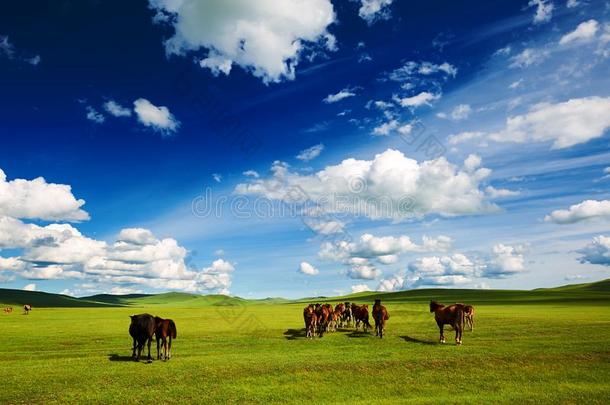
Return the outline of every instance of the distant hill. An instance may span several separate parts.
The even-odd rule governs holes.
[[[393,292],[364,292],[337,297],[314,297],[291,300],[280,298],[270,298],[250,300],[222,295],[202,295],[177,292],[158,294],[137,294],[121,295],[101,294],[79,298],[64,295],[41,292],[6,289],[0,289],[0,305],[20,306],[27,303],[37,307],[101,307],[124,306],[140,307],[157,306],[188,307],[255,305],[286,303],[333,302],[349,301],[354,302],[370,302],[378,298],[384,301],[421,302],[436,300],[444,302],[493,303],[544,303],[563,302],[572,300],[585,301],[610,301],[610,279],[595,282],[569,285],[552,288],[529,290],[492,290],[470,289],[421,289]]]

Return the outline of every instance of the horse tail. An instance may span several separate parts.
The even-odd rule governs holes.
[[[178,338],[177,337],[177,329],[175,324],[173,320],[169,320],[170,332],[171,337],[174,339]]]
[[[463,331],[464,330],[465,320],[465,314],[464,307],[460,305],[459,304],[456,308],[456,312],[457,318],[456,327],[459,331]]]

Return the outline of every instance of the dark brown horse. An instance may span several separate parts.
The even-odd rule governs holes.
[[[365,332],[366,332],[367,328],[370,328],[371,326],[369,322],[369,316],[368,305],[366,304],[359,306],[352,302],[351,309],[352,315],[355,322],[355,327],[357,331],[361,323]]]
[[[332,317],[332,311],[333,313],[332,305],[328,304],[320,305],[316,304],[316,309],[318,332],[319,336],[322,337],[324,333],[329,330],[330,324]]]
[[[373,308],[372,313],[375,324],[376,335],[383,339],[383,333],[384,335],[386,321],[389,319],[389,314],[387,311],[386,307],[382,305],[380,300],[376,298]]]
[[[344,304],[345,308],[344,313],[343,311],[341,322],[343,327],[344,324],[348,327],[349,327],[353,320],[352,312],[351,310],[351,306],[349,302],[345,302]]]
[[[169,360],[171,357],[171,351],[172,339],[176,339],[177,335],[177,331],[176,326],[173,320],[169,319],[163,319],[157,316],[155,318],[155,331],[157,347],[157,359],[161,359],[160,350],[160,343],[162,340],[163,348],[163,356],[164,360]]]
[[[306,338],[313,338],[314,336],[317,325],[317,317],[314,304],[311,304],[304,308],[303,315],[305,324],[306,334]]]
[[[468,327],[469,325],[470,331],[473,331],[474,323],[475,310],[473,306],[467,304],[464,308],[465,320]]]
[[[152,361],[151,353],[150,353],[152,338],[155,331],[155,318],[149,314],[130,315],[131,322],[129,329],[130,336],[133,338],[133,351],[132,356],[136,361],[140,358],[144,345],[148,342],[148,360]],[[136,352],[136,347],[137,349],[137,355]]]
[[[440,342],[445,344],[445,339],[443,331],[444,325],[449,325],[453,327],[456,333],[456,345],[462,345],[462,334],[464,327],[465,316],[464,305],[462,304],[457,304],[446,306],[435,301],[430,301],[430,312],[435,314],[435,319],[440,331]]]

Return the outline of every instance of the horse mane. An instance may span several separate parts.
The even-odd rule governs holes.
[[[436,309],[444,307],[444,305],[439,303],[436,301],[432,300],[431,302],[430,300],[430,311],[431,313],[435,311]]]

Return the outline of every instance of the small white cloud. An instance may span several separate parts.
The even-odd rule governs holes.
[[[559,42],[560,45],[566,45],[577,42],[580,43],[591,41],[595,36],[599,29],[599,23],[593,19],[588,20],[588,21],[580,23],[575,30],[562,36]]]
[[[549,0],[530,0],[528,4],[529,7],[536,7],[536,11],[533,20],[535,24],[545,23],[551,20],[554,8],[554,4]]]
[[[246,170],[248,171],[244,171],[243,174],[244,175],[248,177],[257,178],[261,177],[260,176],[258,172],[253,170]]]
[[[112,100],[105,102],[103,106],[106,111],[113,116],[118,117],[128,117],[132,115],[132,114],[131,110],[123,106]]]
[[[545,217],[545,222],[552,222],[558,224],[572,224],[578,222],[599,218],[606,218],[610,217],[610,200],[586,200],[571,206],[566,210],[555,210]]]
[[[456,106],[451,113],[451,116],[453,120],[462,120],[467,119],[472,111],[472,109],[470,105],[466,104],[459,104],[461,105]]]
[[[22,288],[22,290],[27,291],[36,291],[36,285],[35,283],[31,283],[26,285]]]
[[[510,90],[511,89],[516,89],[522,86],[524,79],[523,80],[522,78],[518,80],[513,82],[508,86]]]
[[[212,176],[215,182],[220,183],[222,182],[222,175],[217,173],[213,173]]]
[[[520,53],[510,58],[511,63],[509,67],[516,68],[527,68],[527,67],[539,64],[548,58],[549,54],[548,50],[531,48],[526,48]]]
[[[567,8],[574,8],[580,5],[581,4],[579,0],[567,0],[566,5]]]
[[[320,271],[310,264],[306,262],[301,262],[301,263],[298,270],[299,273],[311,276],[318,275]]]
[[[323,102],[329,104],[338,102],[342,100],[350,97],[354,97],[356,94],[353,89],[349,88],[345,88],[338,92],[339,93],[331,94],[327,95],[323,100]]]
[[[497,189],[492,186],[488,186],[485,190],[487,195],[492,199],[511,197],[520,195],[519,191],[510,190],[506,189]]]
[[[479,139],[485,135],[485,133],[483,132],[461,132],[463,133],[454,134],[449,136],[448,139],[448,143],[451,145],[456,145],[465,142],[477,139]]]
[[[105,122],[105,117],[91,106],[86,106],[86,118],[91,121],[97,124],[101,124]]]
[[[402,98],[395,96],[394,100],[403,107],[418,107],[424,105],[431,105],[432,102],[440,99],[441,95],[424,91],[414,96]]]
[[[180,125],[180,122],[172,115],[167,107],[163,106],[156,106],[146,99],[140,98],[134,102],[134,110],[140,123],[155,130],[160,132],[164,135],[168,135],[174,132],[176,132]]]
[[[374,23],[375,21],[390,18],[390,14],[389,7],[392,4],[393,0],[360,0],[361,6],[359,9],[359,16],[366,21],[369,25]]]
[[[363,284],[357,284],[351,286],[351,292],[353,293],[357,293],[371,291],[370,287],[367,286],[369,285]]]
[[[295,157],[298,159],[306,162],[314,159],[319,156],[324,149],[324,145],[322,144],[318,144],[303,150]]]
[[[213,75],[218,76],[221,72],[225,75],[229,75],[232,67],[232,60],[219,55],[212,52],[209,56],[199,61],[201,67],[210,69]]]

